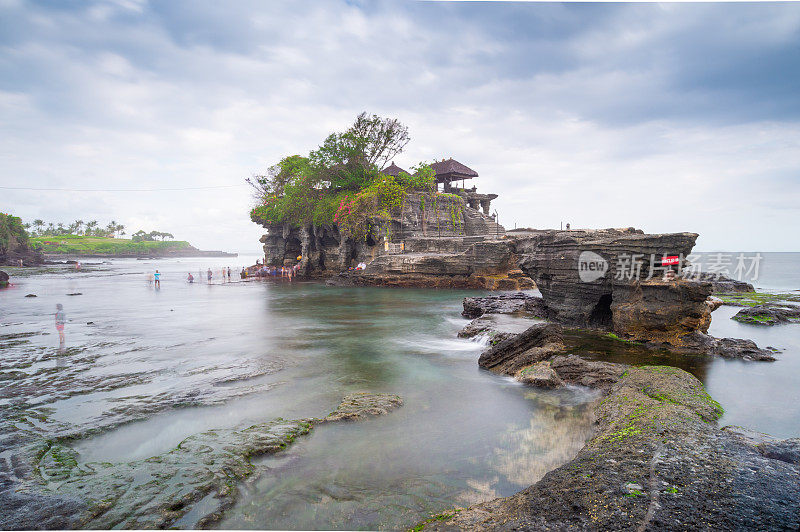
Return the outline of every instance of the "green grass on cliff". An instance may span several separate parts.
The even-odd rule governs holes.
[[[73,235],[60,235],[55,236],[31,237],[30,242],[32,247],[40,249],[43,253],[50,254],[81,255],[132,255],[165,252],[172,252],[192,248],[187,241],[150,241],[134,242],[129,239],[109,238]]]

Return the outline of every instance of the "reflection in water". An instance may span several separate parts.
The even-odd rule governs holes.
[[[526,398],[531,399],[536,407],[528,424],[522,428],[510,430],[503,436],[503,446],[495,449],[494,468],[511,482],[521,486],[528,486],[538,481],[549,471],[573,458],[593,432],[593,426],[587,422],[592,417],[592,406],[586,403],[575,404],[562,394],[543,391],[533,391],[526,394]]]

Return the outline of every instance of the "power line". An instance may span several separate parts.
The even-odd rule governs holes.
[[[53,191],[76,192],[145,192],[168,191],[179,191],[198,190],[213,189],[232,188],[236,187],[247,186],[246,184],[237,184],[233,185],[206,186],[198,187],[168,188],[145,188],[123,189],[81,189],[59,188],[45,188],[23,187],[18,187],[0,186],[0,189],[11,190],[40,191]]]

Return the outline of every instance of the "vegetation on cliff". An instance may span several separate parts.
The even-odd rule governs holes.
[[[5,255],[10,246],[15,245],[19,245],[27,247],[29,244],[29,236],[20,218],[9,214],[0,213],[0,255]]]
[[[257,204],[251,211],[251,220],[266,227],[283,224],[295,227],[306,225],[336,225],[344,236],[359,239],[376,230],[389,237],[391,217],[401,211],[407,192],[420,192],[430,197],[430,205],[435,209],[463,207],[461,197],[436,192],[435,172],[423,162],[414,168],[413,175],[403,172],[396,176],[383,174],[381,170],[389,161],[403,150],[409,140],[407,128],[397,120],[361,113],[347,131],[329,135],[318,149],[311,151],[308,156],[292,155],[283,158],[263,175],[254,176],[246,181],[254,188]]]

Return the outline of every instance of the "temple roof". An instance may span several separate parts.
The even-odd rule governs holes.
[[[382,174],[390,175],[396,177],[402,172],[409,173],[409,172],[403,169],[398,166],[392,160],[392,164],[382,170]]]
[[[451,158],[443,161],[436,162],[430,165],[435,172],[437,179],[445,177],[448,177],[452,179],[467,179],[477,177],[478,173],[454,159]]]

